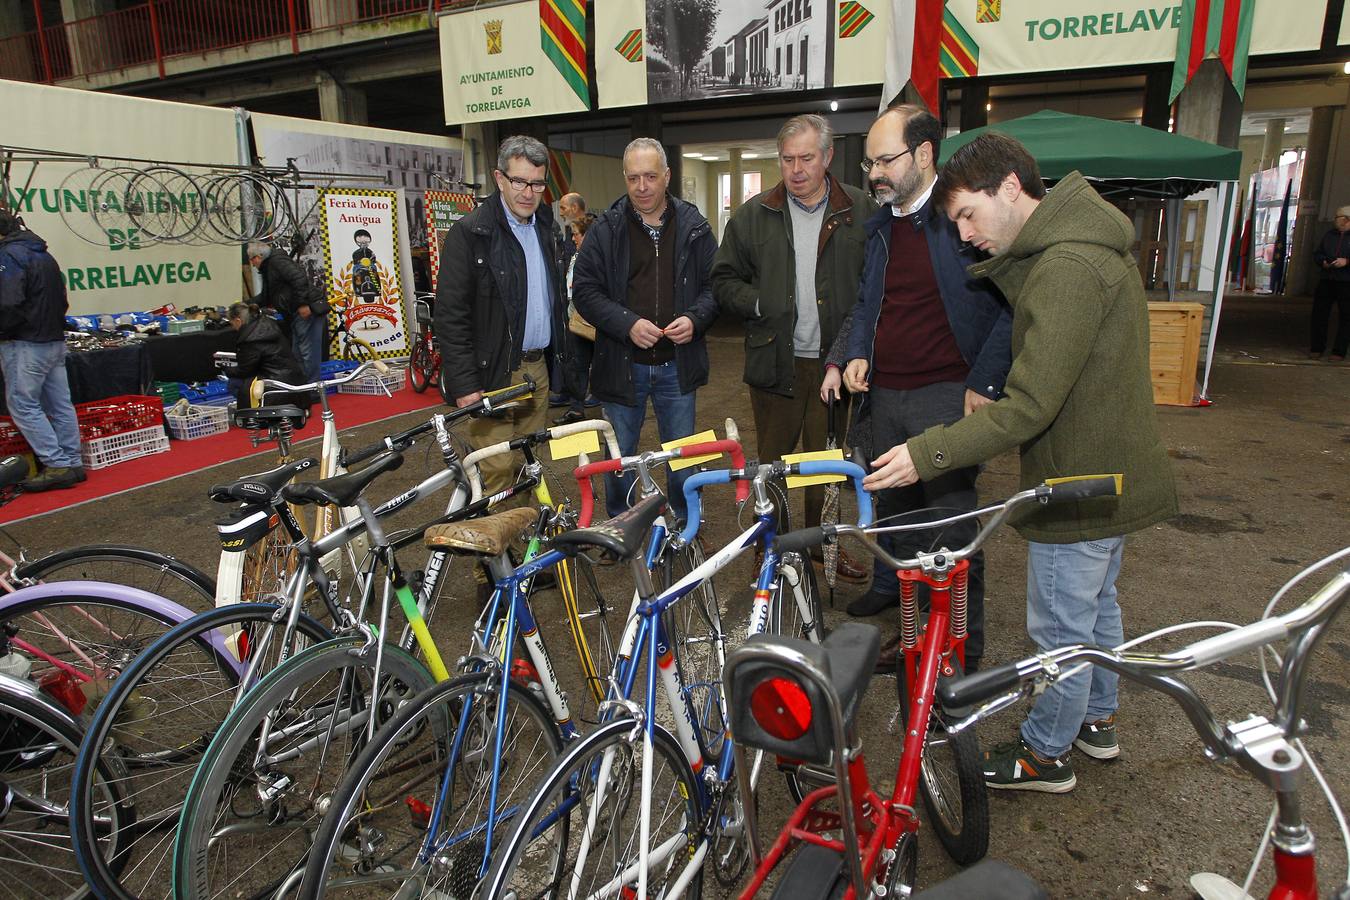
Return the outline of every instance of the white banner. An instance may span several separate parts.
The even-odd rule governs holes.
[[[330,287],[330,352],[334,357],[340,354],[341,337],[335,333],[339,315],[349,332],[369,344],[380,357],[407,356],[408,345],[400,262],[399,192],[386,190],[337,189],[319,192],[325,269]]]
[[[148,310],[172,303],[178,307],[227,305],[242,297],[242,253],[239,244],[158,243],[144,235],[135,215],[124,209],[126,178],[98,177],[117,165],[141,169],[153,163],[132,162],[141,159],[187,164],[186,171],[198,174],[211,164],[239,165],[235,115],[231,110],[0,80],[5,111],[4,146],[92,155],[98,164],[16,161],[11,168],[9,205],[44,240],[64,272],[71,314]],[[182,204],[196,212],[197,194],[156,192],[154,201],[168,210]],[[100,183],[117,186],[99,192]],[[104,210],[95,220],[93,209]]]
[[[595,21],[595,64],[599,108],[646,105],[648,99],[647,52],[645,35],[646,13],[644,4],[626,0],[593,0],[593,13]]]

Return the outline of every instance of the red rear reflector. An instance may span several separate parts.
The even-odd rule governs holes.
[[[812,715],[811,703],[801,686],[793,680],[778,675],[764,681],[755,688],[750,697],[751,712],[755,720],[764,731],[777,739],[790,741],[800,738],[809,728]]]

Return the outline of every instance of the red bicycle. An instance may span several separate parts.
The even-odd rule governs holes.
[[[873,790],[853,719],[871,676],[881,637],[875,626],[844,622],[820,644],[778,636],[755,636],[729,656],[724,672],[739,781],[754,873],[739,896],[753,898],[773,870],[790,854],[791,864],[779,879],[774,897],[813,900],[909,896],[916,880],[919,818],[915,800],[921,792],[936,835],[957,864],[970,865],[986,855],[989,835],[988,803],[975,732],[954,727],[955,719],[935,699],[939,685],[956,680],[963,669],[966,634],[967,561],[1011,514],[1030,505],[1119,494],[1118,475],[1060,479],[1014,495],[1002,504],[921,525],[862,528],[854,525],[827,525],[790,533],[777,539],[780,552],[802,551],[833,536],[851,535],[900,574],[903,661],[897,677],[904,737],[893,794],[885,799]],[[819,785],[802,799],[766,855],[759,844],[752,791],[743,757],[748,748],[774,752],[791,785]],[[869,536],[874,533],[945,526],[981,515],[991,516],[969,545],[957,550],[942,549],[910,559],[895,559]],[[916,587],[920,581],[931,587],[927,622],[920,622]]]
[[[419,393],[425,392],[429,386],[434,384],[445,402],[452,402],[452,398],[447,397],[441,380],[442,361],[433,330],[433,309],[434,293],[419,293],[414,302],[414,312],[416,331],[413,338],[409,362],[409,378],[413,390]]]

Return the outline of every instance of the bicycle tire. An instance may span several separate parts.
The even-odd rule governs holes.
[[[144,548],[113,544],[92,544],[60,550],[15,567],[18,578],[47,582],[75,580],[106,582],[136,587],[173,601],[195,612],[211,608],[214,604],[216,595],[216,581],[194,566],[172,556]]]
[[[284,599],[286,586],[299,564],[299,558],[290,536],[284,528],[274,526],[262,539],[244,551],[243,566],[239,573],[239,585],[238,595],[240,602],[278,602]],[[222,559],[222,573],[227,561]]]
[[[83,876],[104,897],[131,900],[159,891],[168,880],[170,863],[162,829],[175,827],[180,805],[209,736],[214,734],[228,714],[240,678],[231,659],[223,657],[211,634],[249,636],[243,641],[231,640],[229,646],[248,648],[269,647],[269,653],[279,647],[260,632],[275,620],[278,608],[269,604],[235,604],[210,610],[176,626],[146,649],[124,672],[91,717],[72,778],[72,841]],[[118,788],[136,803],[138,814],[136,828],[117,843],[117,858],[111,858],[97,840],[91,808],[92,775],[112,759],[124,772]],[[322,624],[302,614],[297,623],[298,633],[316,643],[332,637]],[[153,732],[141,724],[154,721]],[[258,671],[264,672],[271,667],[265,662]],[[192,692],[176,693],[190,686]]]
[[[131,192],[132,183],[141,173],[140,169],[128,166],[105,169],[105,176],[96,182],[95,190],[102,195],[101,202],[91,207],[91,213],[99,227],[105,231],[120,230],[124,233],[134,221],[135,211],[140,209],[143,200]]]
[[[105,229],[100,226],[92,214],[93,207],[102,201],[96,187],[106,171],[93,165],[73,170],[62,181],[59,190],[64,201],[59,207],[59,214],[67,229],[85,242],[109,248],[110,237]]]
[[[434,354],[421,334],[415,336],[409,360],[409,378],[412,389],[417,393],[424,393],[435,379],[432,365]]]
[[[593,896],[597,877],[608,883],[638,860],[639,821],[634,821],[631,833],[620,824],[629,818],[640,818],[641,762],[636,752],[643,746],[641,726],[627,716],[604,725],[568,750],[543,780],[495,859],[484,897],[503,897],[511,889],[520,897],[539,897],[557,889],[562,879],[577,876],[567,864],[573,852],[579,853],[588,836],[602,840],[601,852],[588,852],[586,863],[602,856],[610,861],[587,884],[583,876],[580,896]],[[657,862],[658,871],[648,873],[648,895],[656,896],[677,877],[674,863],[689,859],[698,836],[703,812],[696,780],[673,735],[657,724],[653,730],[652,823],[668,837],[651,832],[649,845],[665,858]],[[539,821],[563,822],[575,819],[552,854],[564,862],[561,867],[550,861],[543,868],[561,869],[558,875],[541,874],[531,863],[546,853],[539,843],[549,832],[535,838]],[[602,799],[604,810],[573,796],[574,784],[584,791],[602,774],[615,789]],[[697,872],[686,889],[687,896],[701,896],[702,870]],[[607,849],[612,834],[628,833],[619,853]],[[636,878],[623,884],[613,895],[623,897],[622,888],[637,884]],[[601,764],[607,756],[611,762],[607,768]],[[564,813],[562,804],[572,807]]]
[[[341,897],[376,890],[401,896],[416,886],[418,896],[469,897],[475,887],[487,842],[479,828],[486,821],[494,768],[493,757],[501,675],[495,673],[474,673],[435,685],[404,707],[359,754],[332,798],[331,807],[315,837],[300,890],[300,898]],[[517,723],[533,728],[534,738],[522,753],[514,741],[500,759],[497,808],[506,811],[529,799],[539,775],[551,769],[562,749],[561,736],[546,707],[531,690],[510,679],[507,700],[507,736],[530,739],[512,726]],[[443,809],[435,835],[447,842],[435,852],[434,861],[421,859],[436,799],[448,770],[456,773],[450,798],[454,809]]]
[[[678,668],[682,688],[698,716],[700,727],[698,738],[700,746],[710,760],[719,760],[728,732],[725,693],[722,680],[727,651],[718,596],[713,580],[709,578],[675,604],[667,614],[667,628]],[[696,540],[667,555],[662,570],[663,578],[662,591],[666,590],[706,561],[701,546]]]
[[[767,631],[787,636],[806,639],[819,644],[824,638],[819,589],[814,566],[803,554],[798,565],[781,566],[779,587],[772,606],[770,621]],[[801,589],[800,600],[795,589],[799,585]],[[802,603],[807,607],[808,613],[802,613]],[[795,574],[797,581],[795,585],[792,580]]]
[[[0,858],[5,859],[6,881],[31,896],[79,900],[92,895],[76,864],[63,825],[70,819],[70,798],[64,792],[69,780],[69,768],[83,737],[79,724],[43,698],[28,695],[27,682],[0,677],[0,745],[5,748],[5,763],[0,773],[6,815],[0,818]],[[110,824],[110,833],[119,834],[135,817],[134,807],[116,789],[119,772],[111,762],[97,769],[103,797],[96,810]]]
[[[953,735],[946,731],[946,719],[936,702],[931,709],[924,741],[919,780],[919,787],[932,829],[952,859],[962,866],[973,864],[987,854],[990,829],[988,800],[978,739],[972,728]],[[903,734],[907,730],[910,705],[909,670],[902,652],[901,669],[896,678]]]
[[[172,884],[175,897],[191,900],[221,895],[272,895],[299,878],[311,840],[335,788],[364,742],[368,714],[366,684],[375,656],[360,653],[366,638],[349,634],[312,647],[274,670],[233,709],[209,744],[186,795],[174,846]],[[383,650],[383,682],[376,722],[387,719],[403,704],[435,682],[422,664],[395,647],[386,644]],[[275,712],[279,729],[271,735],[273,759],[264,773],[254,767],[260,729]],[[235,826],[215,829],[223,819]],[[217,862],[226,884],[217,881]],[[253,834],[260,838],[249,848]],[[340,721],[351,727],[333,727]]]
[[[342,359],[362,363],[368,362],[376,358],[375,352],[371,346],[363,340],[352,335],[349,330],[342,342]]]

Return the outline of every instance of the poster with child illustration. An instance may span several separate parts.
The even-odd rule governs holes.
[[[399,261],[398,194],[394,191],[358,189],[334,189],[320,192],[324,257],[329,276],[331,311],[329,325],[331,357],[341,358],[345,338],[343,330],[371,346],[379,358],[405,357],[408,351]]]

